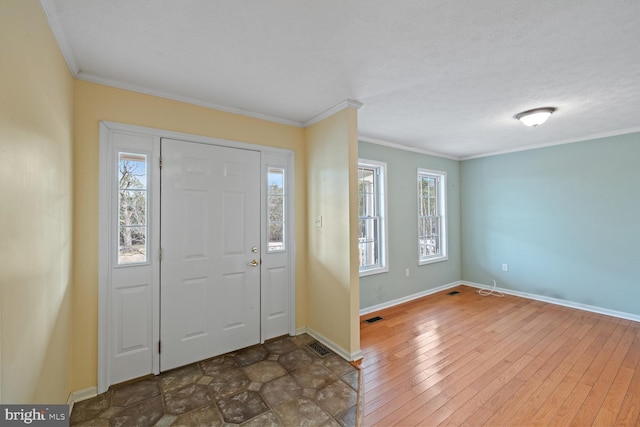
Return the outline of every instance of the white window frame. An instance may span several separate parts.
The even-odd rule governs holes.
[[[376,197],[375,203],[377,204],[377,212],[379,212],[379,226],[378,235],[380,236],[379,249],[380,253],[378,265],[373,266],[359,267],[359,276],[361,277],[388,272],[389,268],[388,233],[387,218],[388,218],[387,197],[387,163],[378,161],[363,159],[358,159],[358,169],[363,168],[372,169],[376,171],[375,176],[374,190]],[[360,222],[360,215],[358,219]]]
[[[418,168],[417,171],[417,226],[418,226],[417,233],[418,265],[424,265],[448,260],[448,248],[447,193],[447,172],[441,171]],[[420,236],[419,234],[421,217],[420,207],[421,205],[420,182],[422,177],[434,178],[438,181],[436,197],[437,199],[436,203],[439,217],[440,217],[440,254],[420,256]]]

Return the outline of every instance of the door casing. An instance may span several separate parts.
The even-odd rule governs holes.
[[[106,391],[112,383],[111,376],[112,352],[111,324],[112,308],[110,302],[113,263],[112,212],[113,203],[111,184],[113,177],[113,155],[112,136],[117,133],[153,138],[153,147],[150,153],[150,167],[159,172],[160,139],[164,138],[258,151],[261,153],[261,170],[264,175],[269,166],[284,167],[287,171],[286,184],[288,188],[287,219],[287,249],[285,258],[288,280],[288,288],[287,315],[278,319],[278,325],[270,327],[268,323],[268,295],[261,291],[261,341],[283,334],[278,332],[284,328],[289,335],[295,335],[295,248],[294,199],[295,195],[294,180],[294,153],[289,150],[233,141],[104,121],[100,123],[99,194],[99,235],[98,296],[98,394]],[[152,178],[150,193],[150,213],[149,260],[155,273],[153,279],[151,297],[152,316],[150,338],[152,344],[152,354],[148,364],[148,374],[160,374],[160,351],[159,347],[160,333],[160,276],[160,238],[159,173],[154,173],[159,178]],[[264,277],[271,267],[280,268],[269,264],[264,233],[266,221],[266,189],[263,187],[261,198],[262,250],[263,260],[262,269]],[[283,260],[282,253],[276,258]]]

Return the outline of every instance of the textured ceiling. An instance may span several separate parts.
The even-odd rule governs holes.
[[[361,139],[390,143],[459,159],[636,131],[640,130],[640,0],[565,0],[559,1],[481,0],[278,0],[266,1],[228,0],[41,0],[70,69],[78,78],[256,116],[300,126],[317,115],[351,98],[364,103],[359,112],[359,132]],[[512,117],[520,111],[547,105],[558,109],[548,122],[537,128],[526,128]]]

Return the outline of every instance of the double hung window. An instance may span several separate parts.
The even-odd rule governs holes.
[[[418,200],[418,239],[419,265],[440,261],[447,260],[446,217],[446,172],[434,171],[419,168],[417,174]]]
[[[358,189],[359,217],[358,234],[359,268],[360,276],[364,276],[388,271],[386,227],[386,164],[381,162],[360,159],[358,166]]]

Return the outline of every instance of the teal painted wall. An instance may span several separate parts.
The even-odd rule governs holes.
[[[626,135],[470,160],[461,163],[461,219],[462,279],[488,285],[494,277],[500,287],[640,315],[640,133]],[[500,271],[503,263],[509,264],[509,272]]]
[[[461,275],[460,228],[460,162],[406,151],[359,141],[359,158],[387,162],[387,170],[389,245],[389,272],[360,278],[360,307],[365,308],[390,301],[460,280]],[[418,266],[417,227],[417,167],[447,172],[448,202],[448,233],[449,257],[447,261]],[[405,277],[405,268],[410,268],[410,278]]]

